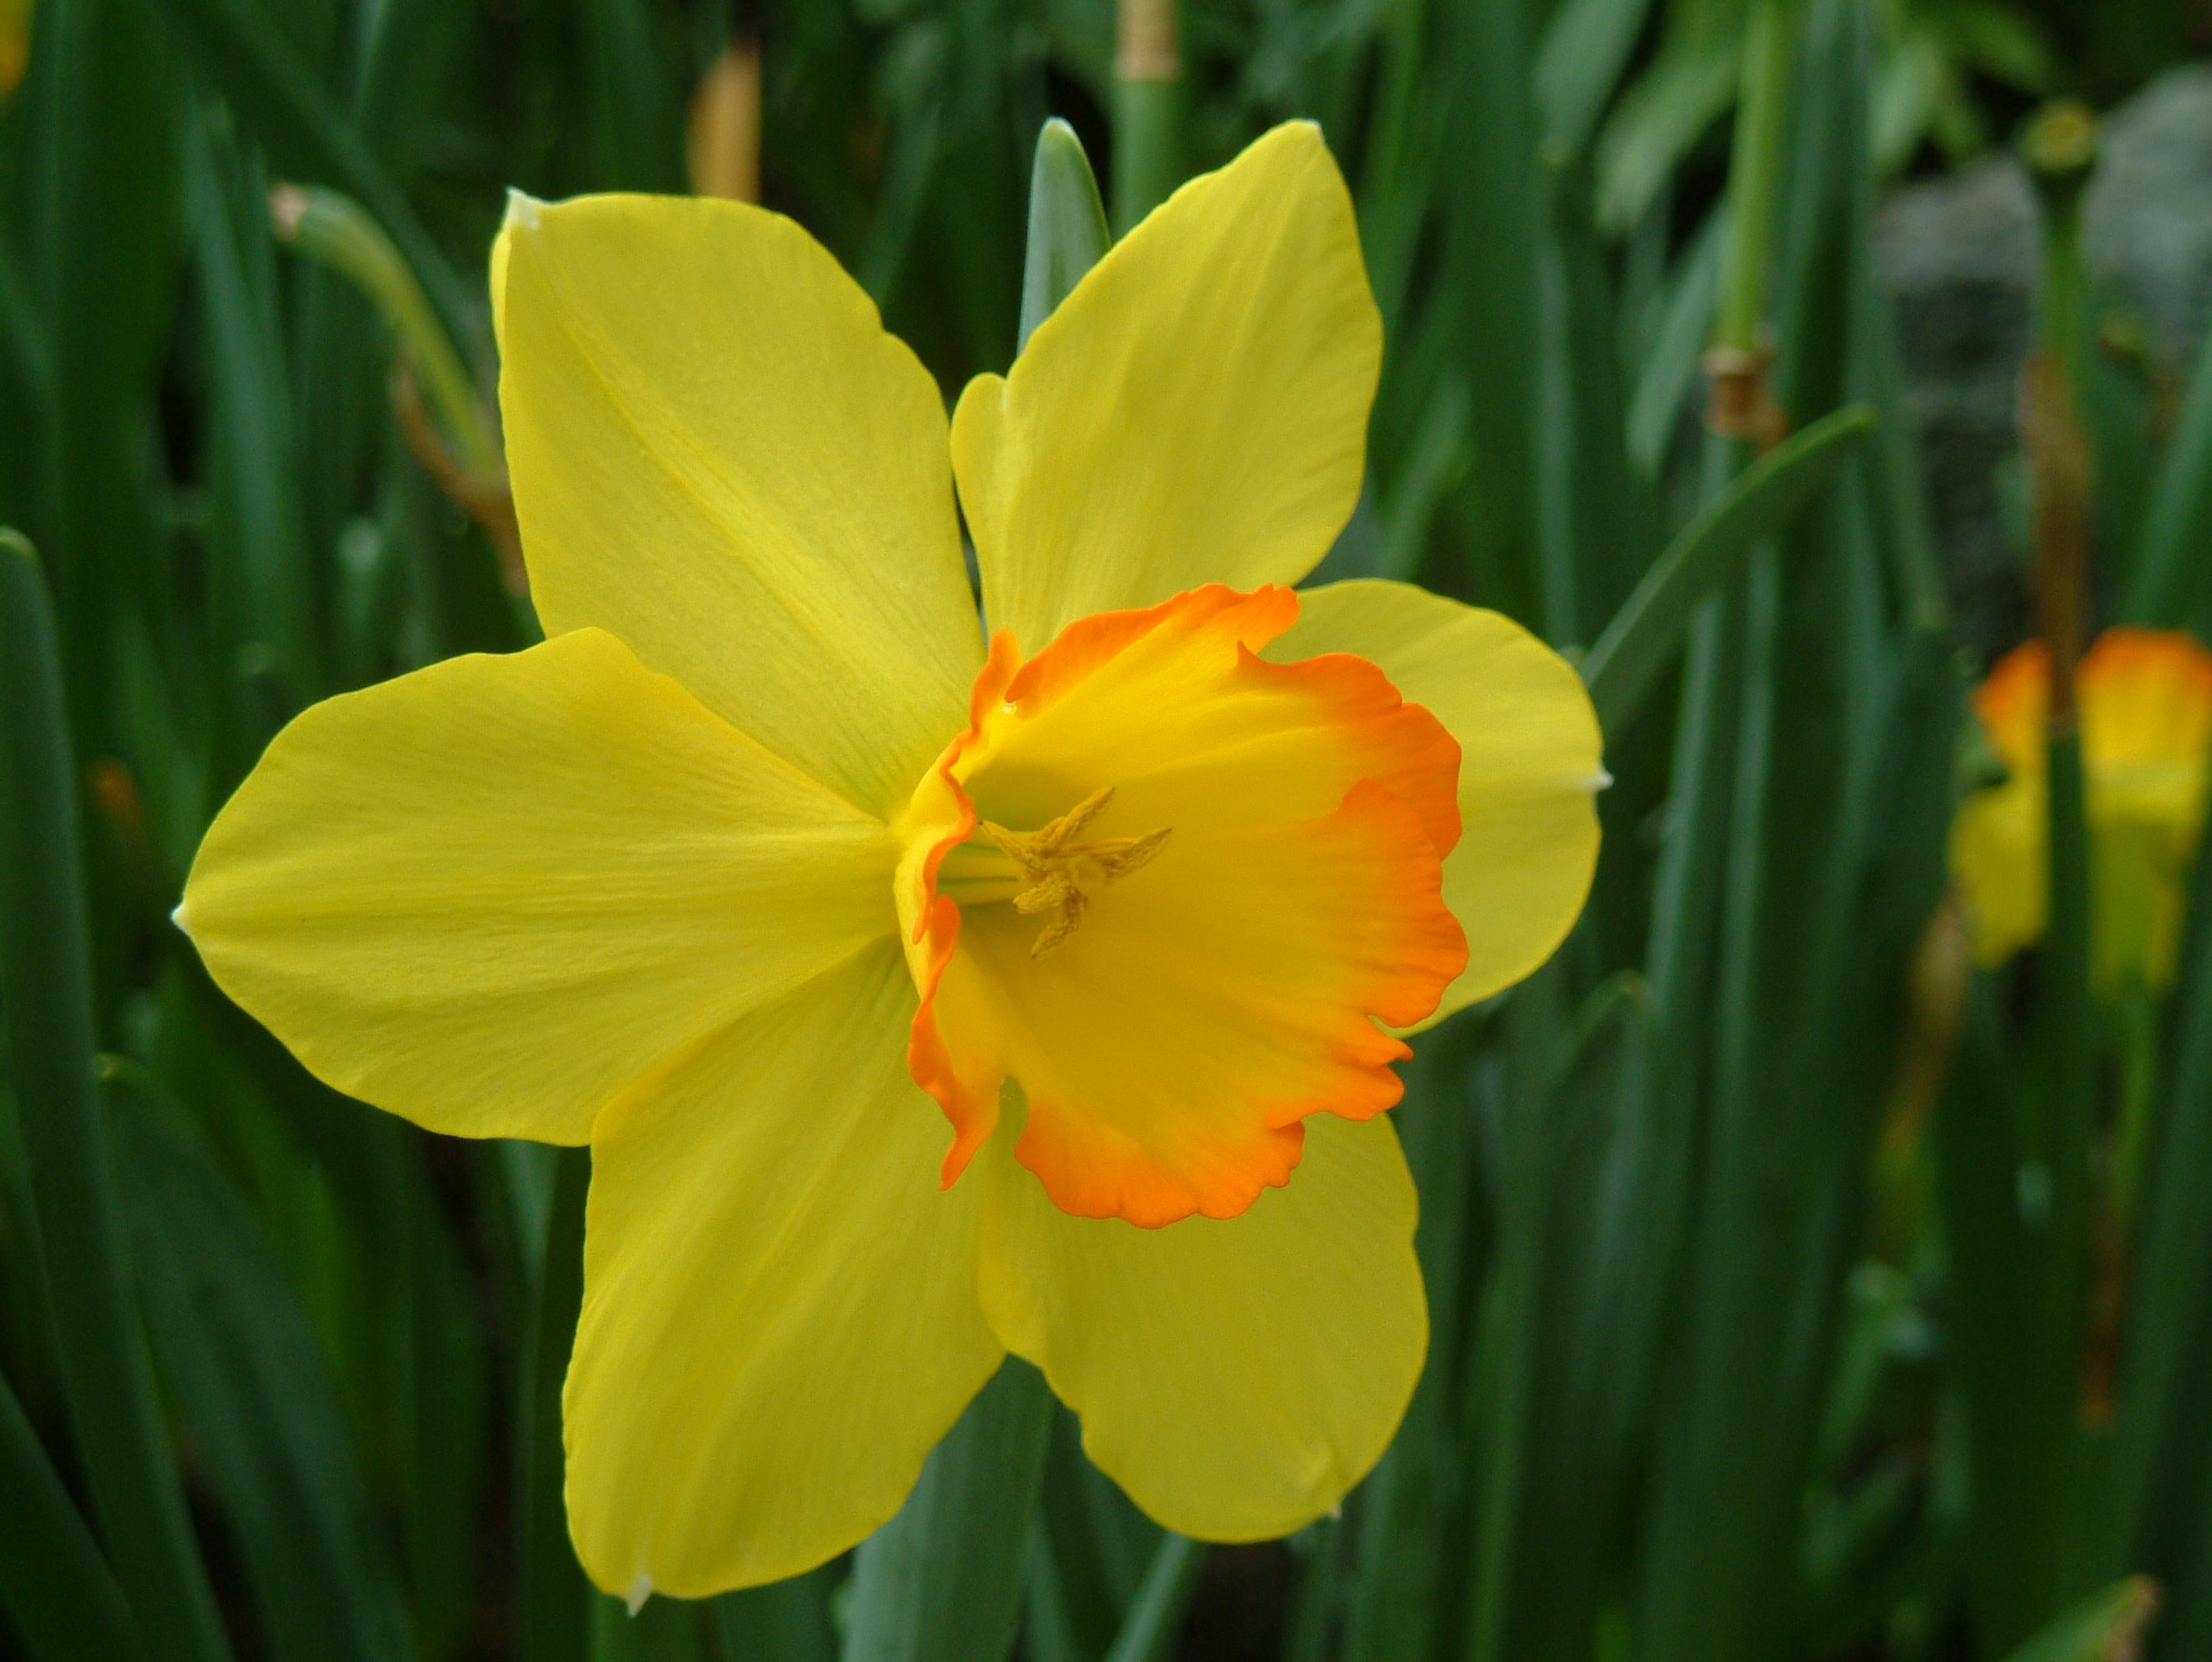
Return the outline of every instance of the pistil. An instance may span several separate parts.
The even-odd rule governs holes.
[[[979,833],[1013,862],[1022,883],[1012,897],[1016,909],[1025,915],[1051,914],[1051,919],[1032,943],[1030,956],[1039,957],[1066,942],[1079,926],[1094,891],[1141,870],[1158,854],[1172,831],[1164,827],[1142,836],[1077,841],[1078,835],[1110,802],[1115,788],[1109,785],[1036,832],[1017,832],[988,821],[980,823]]]

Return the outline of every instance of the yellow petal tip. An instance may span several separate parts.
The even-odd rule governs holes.
[[[170,913],[170,919],[174,925],[189,937],[191,932],[187,913],[187,901],[181,900]]]
[[[624,1597],[628,1614],[635,1618],[652,1595],[653,1587],[650,1575],[641,1571],[631,1584]]]
[[[507,207],[504,223],[508,226],[519,224],[527,228],[536,229],[540,222],[541,201],[517,189],[510,187],[507,192]]]

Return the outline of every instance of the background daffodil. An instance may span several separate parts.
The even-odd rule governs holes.
[[[544,646],[451,661],[313,707],[287,728],[206,835],[179,913],[216,980],[329,1083],[440,1131],[591,1144],[585,1305],[565,1396],[570,1521],[582,1562],[603,1587],[694,1594],[790,1575],[848,1546],[896,1511],[928,1451],[1009,1350],[1033,1361],[1082,1419],[1089,1453],[1163,1524],[1210,1539],[1280,1535],[1331,1508],[1386,1446],[1420,1368],[1425,1337],[1411,1182],[1387,1119],[1403,1030],[1509,986],[1550,954],[1581,907],[1597,848],[1598,728],[1573,670],[1505,619],[1389,582],[1290,591],[1326,551],[1358,496],[1381,342],[1346,191],[1315,127],[1287,124],[1181,191],[1109,252],[1035,334],[1010,374],[971,383],[948,426],[934,383],[826,252],[787,220],[731,202],[615,197],[515,205],[492,256],[508,465]],[[987,644],[961,560],[955,478],[981,568]]]
[[[2192,859],[2201,840],[2212,772],[2212,656],[2183,632],[2117,628],[2103,634],[2079,664],[2076,684],[2092,848],[2093,979],[2106,992],[2130,982],[2157,991],[2172,978]],[[1973,705],[1989,743],[2008,769],[2005,781],[1970,797],[1954,823],[1950,863],[1967,907],[1978,959],[1991,967],[2042,937],[2048,903],[2045,721],[2050,692],[2050,654],[2044,642],[2031,640],[2001,659],[1976,693]]]

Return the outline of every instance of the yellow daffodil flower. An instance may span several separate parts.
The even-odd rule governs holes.
[[[2081,660],[2075,680],[2091,843],[2093,981],[2103,993],[2131,984],[2158,991],[2172,979],[2192,860],[2203,828],[2212,759],[2212,654],[2182,633],[2113,628]],[[1950,862],[1972,922],[1977,961],[1992,967],[2042,937],[2048,907],[2045,717],[2049,705],[2050,658],[2045,643],[2033,640],[2000,659],[1974,696],[1974,706],[1990,743],[2008,772],[2005,782],[1970,796],[1953,826]]]
[[[1388,1119],[1402,1032],[1497,992],[1540,964],[1576,918],[1595,864],[1600,735],[1575,673],[1512,622],[1406,585],[1360,580],[1295,593],[1354,506],[1382,343],[1346,189],[1315,127],[1297,124],[1184,188],[1103,258],[1033,337],[1009,375],[974,380],[949,425],[933,380],[825,252],[788,220],[733,202],[613,197],[514,206],[492,261],[507,457],[543,646],[449,661],[313,707],[286,728],[206,836],[179,914],[220,984],[332,1085],[441,1132],[591,1144],[584,1306],[565,1397],[569,1519],[583,1564],[609,1590],[701,1594],[798,1573],[852,1544],[896,1510],[929,1451],[1010,1350],[1033,1362],[1081,1418],[1090,1455],[1163,1524],[1213,1540],[1279,1536],[1332,1508],[1389,1441],[1426,1345],[1411,1180]],[[955,482],[981,567],[987,642],[963,566]]]

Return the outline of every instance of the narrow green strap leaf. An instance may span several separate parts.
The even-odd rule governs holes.
[[[1989,1654],[2033,1629],[2032,1604],[2055,1580],[2050,1502],[2065,1453],[2064,1441],[2052,1438],[2043,1380],[2051,1370],[2037,1355],[2037,1333],[2042,1281],[2018,1204],[2021,1151],[2005,1093],[2003,1044],[1993,987],[1978,975],[1971,991],[1958,1049],[1930,1122],[1930,1152],[1948,1255],[1952,1373],[1963,1404],[1978,1521],[1967,1544],[1966,1583],[1977,1631]]]
[[[2012,1653],[2007,1662],[2112,1662],[2136,1654],[2142,1636],[2160,1605],[2158,1585],[2148,1575],[2136,1575],[2120,1580],[2074,1605]]]
[[[1030,335],[1088,270],[1103,256],[1111,239],[1095,179],[1079,137],[1066,121],[1055,117],[1045,122],[1038,137],[1032,172],[1018,352],[1025,348]]]
[[[2177,426],[2154,475],[2139,536],[2132,553],[2119,610],[2122,621],[2148,627],[2178,628],[2191,622],[2191,607],[2200,601],[2202,551],[2212,542],[2212,334],[2200,349]]]
[[[102,1556],[4,1376],[0,1376],[0,1490],[9,1500],[0,1509],[0,1602],[33,1662],[135,1662],[142,1654],[128,1610]]]
[[[1727,244],[1727,209],[1725,197],[1710,212],[1680,260],[1659,312],[1659,321],[1632,395],[1627,425],[1629,454],[1637,467],[1649,478],[1657,479],[1698,374],[1698,364],[1711,335],[1718,300],[1722,264]]]
[[[1205,1564],[1208,1549],[1206,1544],[1171,1532],[1164,1538],[1105,1662],[1158,1662],[1168,1655]]]
[[[2034,1036],[2042,1077],[2040,1136],[2033,1150],[2047,1177],[2047,1213],[2036,1245],[2042,1266],[2043,1324],[2038,1333],[2047,1436],[2063,1438],[2073,1416],[2079,1378],[2067,1360],[2077,1355],[2089,1299],[2094,1220],[2099,1200],[2091,1151],[2098,1136],[2100,1029],[2091,988],[2092,868],[2082,743],[2078,729],[2052,733],[2047,748],[2048,919],[2039,975]]]
[[[562,1396],[582,1301],[584,1224],[590,1172],[589,1149],[562,1148],[559,1155],[532,1325],[532,1353],[525,1384],[522,1590],[524,1662],[584,1662],[589,1633],[592,1592],[571,1544],[565,1507],[565,1453],[562,1437]]]
[[[156,1405],[151,1369],[128,1283],[121,1216],[93,1077],[94,1042],[82,881],[76,777],[65,722],[56,634],[44,579],[30,545],[14,531],[0,531],[0,1004],[52,1302],[58,1356],[79,1457],[110,1561],[155,1655],[186,1662],[220,1662],[229,1652],[193,1542],[178,1477]]]
[[[238,1544],[274,1662],[407,1662],[418,1654],[397,1568],[383,1538],[335,1386],[295,1291],[253,1215],[222,1170],[183,1131],[184,1113],[142,1067],[104,1058],[100,1076],[147,1314],[167,1382]]]
[[[2200,854],[2193,882],[2180,972],[2173,990],[2160,1129],[2145,1173],[2144,1201],[2134,1271],[2137,1285],[2160,1293],[2130,1301],[2119,1402],[2113,1428],[2104,1533],[2106,1566],[2117,1571],[2136,1561],[2170,1449],[2182,1447],[2197,1397],[2191,1362],[2205,1310],[2212,1305],[2212,1210],[2202,1203],[2212,1188],[2212,855]],[[2205,1528],[2206,1550],[2212,1552],[2212,1527]]]
[[[1548,143],[1562,154],[1579,155],[1588,143],[1644,27],[1651,0],[1568,0],[1553,13],[1536,56],[1533,83],[1538,111],[1544,119]]]
[[[832,1662],[838,1647],[829,1601],[838,1571],[834,1563],[787,1580],[724,1594],[712,1601],[711,1608],[720,1645],[720,1662]]]
[[[229,102],[243,129],[270,149],[271,165],[283,172],[327,179],[360,199],[396,242],[434,302],[447,330],[460,338],[479,310],[470,292],[432,241],[399,186],[370,149],[348,113],[327,95],[278,33],[240,0],[156,0],[157,6],[179,34],[198,72]]]
[[[1868,408],[1854,404],[1807,428],[1753,464],[1672,541],[1583,660],[1582,671],[1606,734],[1618,734],[1680,641],[1698,603],[1734,579],[1759,541],[1782,527],[1803,504],[1832,480],[1838,466],[1873,430],[1874,418]]]
[[[1054,1402],[1041,1373],[1019,1358],[1009,1357],[927,1459],[917,1484],[897,1515],[860,1545],[856,1558],[843,1662],[1004,1662],[1012,1652],[1020,1615],[1026,1553],[1043,1471]]]

